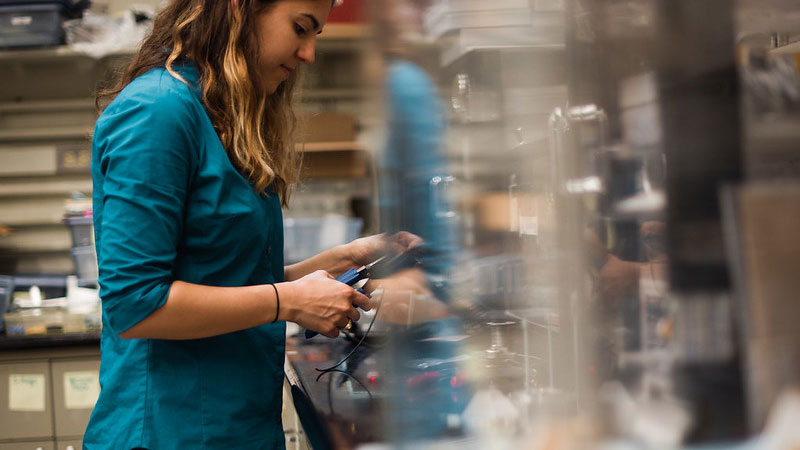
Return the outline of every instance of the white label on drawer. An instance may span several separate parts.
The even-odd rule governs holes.
[[[9,411],[24,411],[28,412],[35,411],[45,411],[45,374],[9,374]]]
[[[66,409],[90,409],[94,407],[99,395],[100,389],[98,371],[76,371],[64,373],[64,393],[65,397],[64,401]]]
[[[11,25],[14,26],[26,26],[30,25],[33,21],[33,17],[28,15],[29,16],[13,16],[11,19]]]

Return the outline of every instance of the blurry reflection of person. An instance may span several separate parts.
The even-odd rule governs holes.
[[[422,15],[431,0],[396,0],[383,2],[379,19],[382,32],[382,47],[385,59],[385,88],[387,104],[387,140],[379,161],[380,220],[382,230],[390,234],[399,231],[408,231],[422,238],[428,250],[420,259],[424,272],[424,282],[438,300],[447,300],[448,293],[443,282],[452,264],[458,234],[446,213],[450,209],[442,193],[448,173],[443,151],[445,125],[442,104],[433,81],[424,68],[422,51],[415,50],[422,36]]]
[[[613,304],[626,297],[638,295],[640,278],[646,273],[655,280],[661,281],[665,280],[666,252],[664,239],[665,231],[665,223],[658,221],[644,221],[639,228],[639,234],[644,250],[644,261],[631,261],[623,259],[607,250],[594,233],[587,230],[584,236],[588,249],[590,257],[599,269],[599,276],[598,289],[601,300],[606,304]]]
[[[434,82],[424,67],[424,52],[421,48],[423,14],[431,0],[385,0],[376,2],[375,8],[384,64],[387,131],[386,143],[378,160],[381,231],[391,234],[400,231],[407,231],[424,239],[425,251],[418,256],[419,266],[374,282],[383,292],[379,321],[392,323],[390,345],[386,352],[391,354],[388,370],[392,373],[391,393],[394,400],[387,424],[398,443],[447,433],[447,417],[452,414],[459,414],[464,405],[458,402],[451,382],[455,377],[455,363],[446,363],[459,353],[457,342],[446,338],[461,334],[459,323],[448,315],[447,303],[450,297],[447,286],[448,272],[453,268],[459,236],[443,192],[448,176],[446,160],[443,153],[445,125],[443,107]],[[422,369],[434,361],[436,368]]]
[[[600,339],[597,343],[597,353],[604,355],[598,361],[605,361],[598,366],[600,373],[610,374],[616,373],[618,369],[615,363],[618,351],[639,350],[652,340],[646,327],[651,327],[652,323],[643,323],[642,319],[646,317],[658,323],[657,335],[659,339],[667,339],[672,327],[666,317],[656,318],[652,315],[667,312],[654,309],[666,296],[666,271],[667,261],[665,239],[665,223],[658,221],[645,221],[639,225],[638,234],[641,251],[639,260],[635,261],[624,259],[608,250],[594,233],[587,230],[584,237],[589,255],[598,271],[596,285],[598,316],[603,321],[614,327],[621,325],[625,331],[620,341]],[[643,308],[647,308],[648,313],[643,315]]]

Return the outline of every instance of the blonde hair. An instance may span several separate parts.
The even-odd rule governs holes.
[[[156,17],[152,31],[113,88],[99,92],[97,98],[98,110],[102,111],[101,103],[113,98],[135,78],[156,67],[163,67],[174,77],[186,83],[173,66],[183,60],[191,61],[198,67],[204,106],[232,164],[252,185],[255,191],[268,195],[273,192],[278,195],[283,206],[287,205],[293,187],[299,179],[301,156],[294,148],[297,119],[292,108],[292,97],[300,75],[296,71],[271,94],[260,86],[257,70],[258,43],[254,34],[256,16],[278,0],[174,0]]]

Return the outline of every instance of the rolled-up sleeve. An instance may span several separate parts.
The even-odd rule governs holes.
[[[118,334],[132,327],[165,303],[174,277],[174,269],[183,226],[185,206],[191,182],[195,150],[191,130],[197,118],[190,101],[182,93],[171,89],[155,89],[146,91],[123,92],[98,120],[94,135],[92,168],[94,184],[94,204],[100,292],[106,324]]]

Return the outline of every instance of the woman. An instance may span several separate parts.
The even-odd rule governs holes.
[[[369,310],[369,299],[331,277],[372,260],[384,245],[379,237],[363,238],[284,269],[281,207],[286,205],[299,171],[291,137],[295,121],[290,105],[299,65],[313,62],[316,36],[321,32],[331,8],[331,0],[175,0],[157,16],[153,30],[115,88],[99,98],[113,98],[96,123],[93,145],[94,215],[103,308],[101,392],[84,437],[84,449],[271,449],[285,446],[280,417],[286,319],[332,338],[360,315],[353,305]]]

